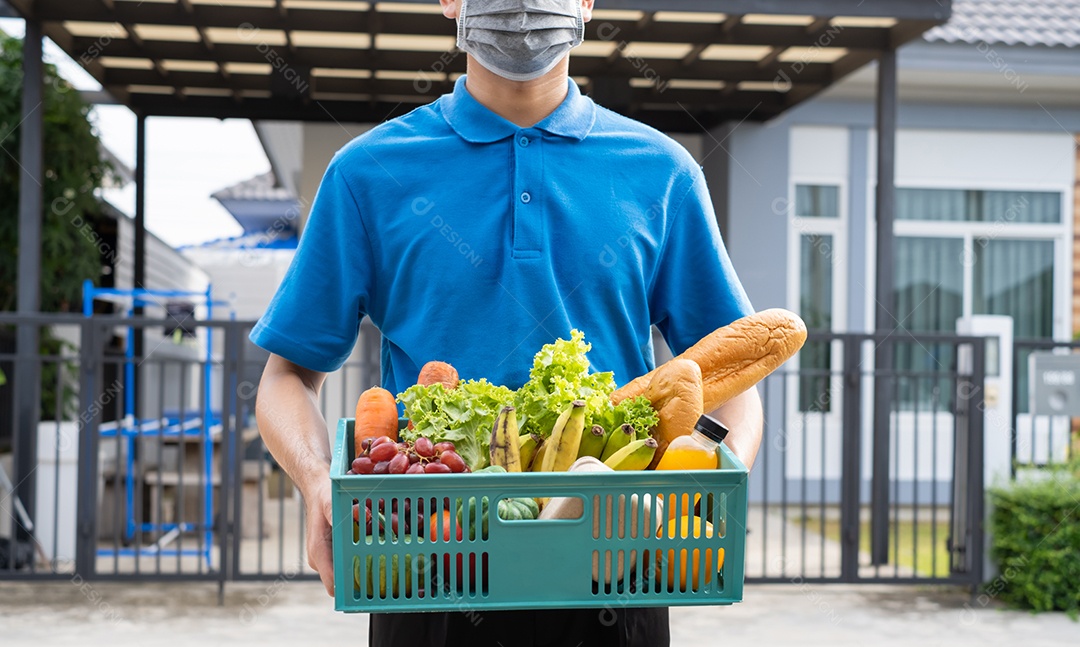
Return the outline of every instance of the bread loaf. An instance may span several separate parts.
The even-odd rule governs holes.
[[[659,446],[648,469],[655,469],[670,442],[680,436],[690,434],[703,412],[703,395],[702,372],[697,363],[688,359],[675,359],[664,364],[655,371],[644,394],[658,413],[660,422],[652,434]]]
[[[703,412],[712,411],[753,386],[795,354],[805,342],[807,333],[805,325],[798,315],[783,309],[768,309],[740,319],[709,334],[677,358],[693,360],[701,368],[703,388]],[[658,369],[639,377],[612,393],[612,401],[617,403],[624,399],[644,394]]]

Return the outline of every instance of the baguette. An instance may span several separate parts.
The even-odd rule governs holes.
[[[755,385],[795,354],[805,343],[807,332],[804,322],[795,313],[782,309],[768,309],[742,318],[711,333],[675,359],[692,359],[701,368],[703,389],[703,412],[710,412]],[[626,398],[644,395],[658,369],[635,379],[614,392],[610,398],[615,404]]]
[[[674,359],[657,368],[644,393],[659,415],[659,426],[651,433],[659,445],[648,469],[654,469],[659,462],[671,441],[680,436],[690,434],[703,412],[703,385],[701,369],[696,362],[688,359]]]

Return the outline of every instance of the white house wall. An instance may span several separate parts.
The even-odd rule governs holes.
[[[301,219],[305,222],[323,176],[334,154],[349,142],[373,127],[371,124],[303,123],[302,160],[298,196],[301,203]]]
[[[183,255],[207,272],[211,280],[216,298],[226,300],[230,304],[221,308],[222,316],[234,316],[240,320],[256,320],[262,315],[282,280],[296,251],[285,249],[280,250],[272,249],[248,250],[191,248],[184,250]]]
[[[159,411],[180,408],[180,370],[178,364],[169,360],[194,361],[203,360],[207,338],[205,329],[199,331],[197,339],[184,339],[178,344],[164,337],[162,327],[145,328],[144,351],[149,359],[141,364],[140,379],[142,385],[141,406],[146,415],[157,416]],[[210,278],[205,272],[157,237],[148,233],[146,239],[146,280],[145,289],[183,290],[203,293],[206,289]],[[133,288],[134,222],[128,217],[118,219],[118,257],[116,265],[115,287],[122,289]],[[202,381],[198,370],[190,369],[186,371],[185,400],[184,405],[190,412],[198,407]],[[163,299],[145,308],[148,317],[165,319],[164,304],[168,299]],[[206,308],[200,305],[196,309],[196,319],[206,319]],[[214,407],[220,407],[220,389],[213,389]],[[121,300],[121,313],[125,314],[129,301]],[[116,328],[115,335],[126,335],[127,328]],[[201,303],[197,298],[192,300],[197,304]]]
[[[822,181],[836,181],[846,183],[849,171],[848,162],[848,147],[849,129],[835,126],[799,126],[791,128],[790,149],[790,173],[792,178],[804,178],[808,181],[819,177]]]
[[[255,121],[253,125],[271,165],[273,171],[278,181],[293,194],[297,195],[302,169],[302,157],[294,153],[302,148],[303,136],[303,126],[302,122],[286,121]]]
[[[1071,134],[1063,132],[1034,133],[1030,132],[964,131],[917,129],[900,129],[897,134],[896,185],[901,186],[964,188],[1021,189],[1063,191],[1071,188],[1074,181],[1075,143]],[[875,177],[875,169],[870,169],[870,179]]]
[[[171,247],[149,232],[146,239],[146,283],[145,288],[202,291],[206,289],[209,278],[206,273]],[[133,220],[125,217],[118,219],[118,245],[119,249],[116,267],[115,287],[123,289],[133,288],[134,248],[135,229]]]

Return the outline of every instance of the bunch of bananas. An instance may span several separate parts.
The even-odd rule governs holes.
[[[490,464],[502,467],[508,472],[537,471],[567,471],[578,457],[582,442],[585,416],[585,403],[577,399],[560,415],[547,441],[537,435],[528,433],[519,434],[515,407],[505,406],[496,417],[490,443]]]
[[[534,471],[566,471],[579,458],[589,456],[601,460],[610,468],[621,471],[646,469],[657,451],[658,444],[653,438],[635,439],[635,429],[627,423],[610,433],[598,424],[585,431],[585,401],[575,400],[561,413],[547,439],[531,433],[519,434],[515,408],[511,406],[504,407],[496,417],[490,444],[490,463],[504,468],[509,472]]]

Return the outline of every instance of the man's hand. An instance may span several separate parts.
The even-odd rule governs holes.
[[[276,355],[270,355],[260,383],[256,411],[259,429],[267,449],[300,489],[306,506],[306,544],[309,565],[318,572],[329,594],[333,595],[333,587],[331,490],[329,477],[330,451],[329,433],[319,407],[319,394],[326,374],[303,368]]]
[[[330,482],[328,478],[311,485],[309,491],[303,493],[306,510],[306,546],[309,566],[317,571],[329,595],[334,596],[334,580],[332,546],[332,514]]]

